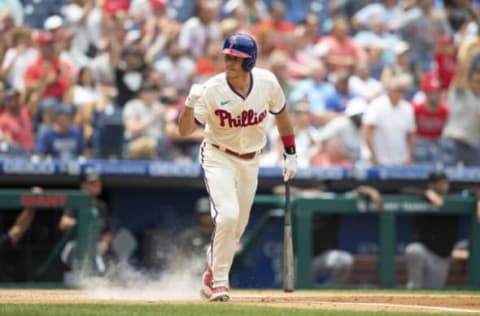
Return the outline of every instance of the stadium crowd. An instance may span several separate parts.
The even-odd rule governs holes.
[[[2,155],[35,155],[66,159],[80,157],[185,161],[196,160],[197,150],[202,139],[202,129],[189,138],[179,138],[176,125],[177,117],[191,84],[200,83],[223,70],[223,61],[219,51],[226,36],[238,32],[252,33],[260,46],[256,66],[268,68],[275,73],[287,96],[295,126],[300,167],[319,166],[350,166],[357,163],[391,165],[432,163],[480,165],[480,32],[479,23],[480,1],[456,0],[445,1],[423,0],[319,0],[313,1],[197,0],[192,16],[183,21],[174,16],[168,0],[71,0],[58,7],[58,13],[45,18],[42,28],[33,28],[23,16],[26,7],[21,0],[9,0],[0,4],[0,151]],[[265,167],[282,164],[282,147],[278,135],[271,134],[261,162]],[[305,7],[304,16],[294,21],[286,19],[290,6]]]

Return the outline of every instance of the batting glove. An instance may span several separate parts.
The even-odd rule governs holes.
[[[297,155],[295,154],[290,154],[284,153],[283,170],[284,183],[285,182],[286,182],[294,177],[296,172],[297,166]]]
[[[193,108],[195,104],[202,95],[203,93],[203,86],[199,84],[193,84],[191,87],[188,95],[185,102],[185,106],[192,108]]]

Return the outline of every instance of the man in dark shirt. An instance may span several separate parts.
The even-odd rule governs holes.
[[[429,214],[427,215],[417,215],[414,219],[414,233],[415,241],[407,245],[405,251],[408,277],[407,288],[442,288],[445,284],[448,276],[449,266],[449,258],[457,238],[458,230],[458,216],[454,216],[438,214]],[[445,173],[436,171],[429,174],[427,188],[423,194],[435,207],[441,207],[444,202],[444,197],[448,194],[449,188],[449,182]]]
[[[92,202],[92,206],[98,209],[99,227],[99,238],[97,242],[97,254],[95,260],[97,271],[101,274],[106,273],[106,267],[105,260],[109,252],[112,239],[111,226],[111,215],[108,207],[106,203],[99,198],[102,190],[102,184],[99,175],[93,171],[87,170],[83,176],[82,174],[81,189],[91,195]],[[77,268],[75,259],[76,255],[76,240],[72,240],[67,242],[62,252],[61,257],[62,261],[70,268],[73,269]],[[59,228],[61,231],[65,231],[74,227],[77,222],[77,210],[69,208],[65,209],[59,222]]]

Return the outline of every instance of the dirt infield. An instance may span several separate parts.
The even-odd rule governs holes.
[[[231,304],[256,305],[314,309],[362,310],[375,311],[430,312],[446,313],[451,312],[473,315],[480,315],[480,295],[468,294],[444,294],[388,293],[364,293],[345,291],[299,291],[292,293],[283,293],[279,291],[244,291],[232,291]],[[145,299],[132,296],[127,293],[111,293],[107,296],[94,291],[72,290],[61,290],[1,289],[0,294],[0,304],[79,304],[83,303],[110,304],[166,304],[170,303],[181,304],[204,304],[198,297],[192,296],[188,297],[180,295],[173,299],[168,295],[156,292],[154,297],[145,292]]]

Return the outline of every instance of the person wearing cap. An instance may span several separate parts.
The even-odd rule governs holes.
[[[425,96],[425,101],[412,103],[415,115],[416,131],[416,161],[421,162],[434,162],[439,158],[437,154],[438,146],[437,142],[441,136],[444,127],[446,123],[448,112],[448,108],[445,103],[441,101],[441,88],[439,79],[437,73],[432,72],[424,75],[421,82],[421,89]]]
[[[349,80],[350,76],[349,73],[342,71],[337,71],[329,76],[335,87],[335,92],[326,99],[325,103],[327,112],[330,112],[332,118],[344,112],[347,106],[347,102],[357,95],[349,90]]]
[[[406,287],[410,289],[422,288],[439,289],[443,288],[447,280],[449,268],[449,258],[457,239],[459,215],[453,215],[423,214],[414,216],[413,225],[414,229],[413,237],[413,241],[406,246],[405,251],[405,255],[407,271],[407,282]],[[449,192],[449,181],[447,175],[442,171],[432,171],[428,176],[427,185],[426,189],[404,188],[405,193],[412,193],[416,192],[422,195],[435,207],[439,208],[443,206],[445,198]]]
[[[97,253],[95,259],[95,266],[99,274],[105,274],[107,267],[106,262],[109,257],[112,238],[112,218],[110,209],[105,201],[100,198],[102,191],[102,179],[96,170],[88,169],[80,176],[80,189],[90,195],[92,206],[98,210],[98,214],[99,222],[98,226],[99,238],[97,244]],[[76,240],[72,239],[65,244],[61,254],[61,260],[68,268],[74,270],[77,268],[75,260],[76,256]],[[60,231],[66,231],[75,227],[77,223],[77,209],[65,208],[58,224]]]
[[[35,137],[33,131],[33,113],[32,108],[28,105],[23,105],[21,102],[21,96],[19,91],[13,88],[11,88],[5,92],[3,104],[4,110],[0,115],[0,130],[2,134],[3,141],[25,153],[31,151],[34,145]]]
[[[59,58],[59,47],[51,33],[42,31],[33,32],[33,37],[34,41],[38,46],[40,54],[34,63],[27,67],[25,74],[25,84],[28,92],[38,94],[43,98],[52,97],[59,100],[63,98],[72,83],[73,73],[70,65]]]
[[[415,143],[415,134],[416,128],[414,114],[412,107],[405,99],[405,95],[407,91],[412,85],[411,77],[406,74],[401,74],[392,78],[386,87],[387,93],[379,97],[371,102],[364,114],[362,121],[362,132],[368,147],[371,154],[371,163],[375,165],[408,165],[414,163]]]
[[[75,159],[84,154],[85,147],[82,132],[79,127],[73,124],[73,116],[75,111],[73,106],[60,103],[55,109],[55,116],[53,126],[46,127],[38,136],[34,151],[39,154],[62,159]]]
[[[128,157],[131,159],[155,159],[160,155],[163,159],[166,152],[162,151],[166,148],[161,144],[165,139],[165,109],[159,101],[159,86],[148,83],[144,83],[138,93],[137,98],[131,100],[127,102],[123,111],[123,119],[125,127],[125,137],[127,144]]]

